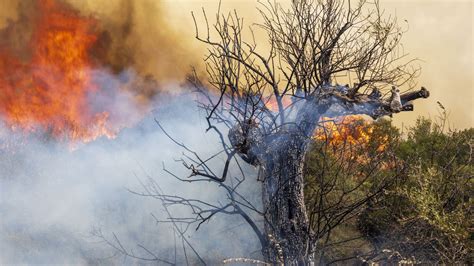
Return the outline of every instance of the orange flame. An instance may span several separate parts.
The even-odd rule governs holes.
[[[369,143],[371,133],[373,132],[373,127],[369,125],[369,123],[363,117],[354,115],[339,118],[335,118],[323,117],[320,122],[321,123],[321,127],[317,129],[315,136],[316,139],[326,141],[331,145],[336,146],[344,142],[352,145]]]
[[[342,117],[331,119],[333,118],[323,117],[320,122],[322,126],[316,130],[314,137],[315,139],[327,142],[331,147],[337,147],[342,145],[355,146],[355,145],[363,147],[369,143],[375,127],[362,116],[356,115],[351,115],[349,116]],[[385,143],[380,143],[377,148],[378,151],[383,151],[385,148]]]
[[[83,18],[67,7],[52,0],[38,0],[37,4],[40,15],[34,21],[34,27],[29,44],[31,57],[28,63],[24,63],[19,59],[13,56],[9,49],[0,47],[0,117],[12,130],[26,132],[45,131],[55,138],[65,138],[73,142],[77,141],[88,142],[102,136],[113,138],[115,133],[108,125],[109,112],[101,111],[94,111],[89,100],[99,88],[90,78],[90,71],[94,66],[88,54],[97,39],[97,34],[93,33],[97,22],[92,18]]]

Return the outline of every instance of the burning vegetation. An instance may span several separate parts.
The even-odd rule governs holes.
[[[350,116],[332,118],[324,117],[320,119],[320,127],[315,131],[314,139],[325,142],[332,148],[334,149],[342,147],[365,147],[373,142],[374,124],[363,117],[359,115],[348,115]],[[376,151],[384,151],[386,144],[388,140],[388,136],[384,135],[385,136],[378,136]]]
[[[7,126],[14,131],[28,132],[43,131],[58,139],[65,138],[73,142],[77,141],[88,142],[102,136],[113,138],[116,132],[114,128],[108,123],[109,113],[106,108],[96,109],[90,101],[101,88],[91,79],[91,71],[95,66],[89,54],[91,48],[97,40],[96,21],[92,18],[82,17],[64,5],[51,0],[37,1],[39,12],[32,22],[34,26],[28,44],[30,57],[27,61],[14,54],[8,47],[0,47],[0,113]]]

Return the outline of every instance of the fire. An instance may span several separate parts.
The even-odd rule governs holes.
[[[320,121],[321,127],[316,130],[314,138],[318,140],[325,141],[332,147],[337,147],[342,145],[355,146],[363,146],[369,143],[375,127],[362,116],[356,115],[344,116],[346,117],[333,118],[323,117]],[[381,142],[376,150],[383,151],[385,148],[385,144]]]
[[[90,103],[99,88],[91,77],[91,70],[94,66],[89,55],[90,50],[97,40],[97,35],[95,31],[97,24],[94,18],[82,17],[64,5],[51,0],[38,0],[37,5],[39,16],[33,19],[34,26],[28,46],[30,55],[27,64],[6,47],[0,47],[0,119],[15,132],[45,132],[57,139],[66,139],[72,142],[88,142],[102,136],[111,138],[115,137],[115,131],[108,125],[109,113],[103,110],[99,110]]]

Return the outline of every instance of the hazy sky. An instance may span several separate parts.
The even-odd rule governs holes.
[[[406,19],[409,24],[409,31],[405,34],[403,43],[407,52],[414,58],[419,58],[422,71],[419,81],[419,86],[424,86],[430,90],[432,96],[426,100],[418,100],[415,104],[415,112],[410,112],[397,115],[394,120],[397,125],[411,125],[418,115],[435,117],[438,113],[438,106],[436,102],[440,101],[450,112],[450,122],[457,128],[474,127],[474,120],[473,49],[473,30],[474,21],[473,17],[474,1],[466,0],[394,0],[386,1],[380,0],[381,4],[386,10],[386,14],[395,14],[401,24]],[[199,12],[203,6],[210,15],[217,9],[219,0],[166,0],[168,20],[172,22],[177,28],[186,32],[193,28],[190,18],[190,9]],[[236,8],[248,24],[259,19],[254,7],[258,4],[255,0],[239,0],[227,1],[223,0],[221,5],[226,9]]]

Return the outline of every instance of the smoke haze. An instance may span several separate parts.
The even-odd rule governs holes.
[[[140,182],[146,183],[148,176],[152,177],[167,194],[216,202],[224,196],[217,186],[210,184],[189,184],[178,181],[164,172],[162,162],[171,171],[182,178],[189,174],[181,164],[172,161],[181,157],[181,150],[164,135],[153,120],[155,116],[177,140],[181,140],[203,155],[210,155],[219,148],[218,139],[210,134],[204,134],[205,129],[192,96],[184,94],[178,97],[162,97],[156,105],[160,107],[133,128],[123,130],[116,140],[100,139],[73,152],[56,142],[31,137],[25,146],[18,145],[12,154],[7,150],[0,150],[0,186],[1,190],[0,211],[0,264],[22,263],[35,264],[134,264],[140,262],[122,256],[91,234],[94,228],[100,229],[110,241],[115,233],[125,247],[144,257],[150,256],[136,246],[141,244],[153,251],[164,259],[174,261],[175,244],[178,249],[178,260],[184,259],[180,239],[174,236],[172,225],[157,225],[151,214],[163,220],[167,218],[160,200],[134,195],[127,190],[143,192]],[[244,221],[233,217],[220,216],[213,219],[196,232],[192,226],[186,235],[202,257],[215,260],[238,256],[246,256],[258,250],[257,240]],[[241,190],[258,205],[258,187],[250,179]],[[173,214],[179,217],[191,215],[189,209],[173,209]],[[222,171],[220,158],[215,165],[217,171]],[[248,169],[250,176],[255,174],[253,169]],[[190,253],[190,260],[197,259]]]

